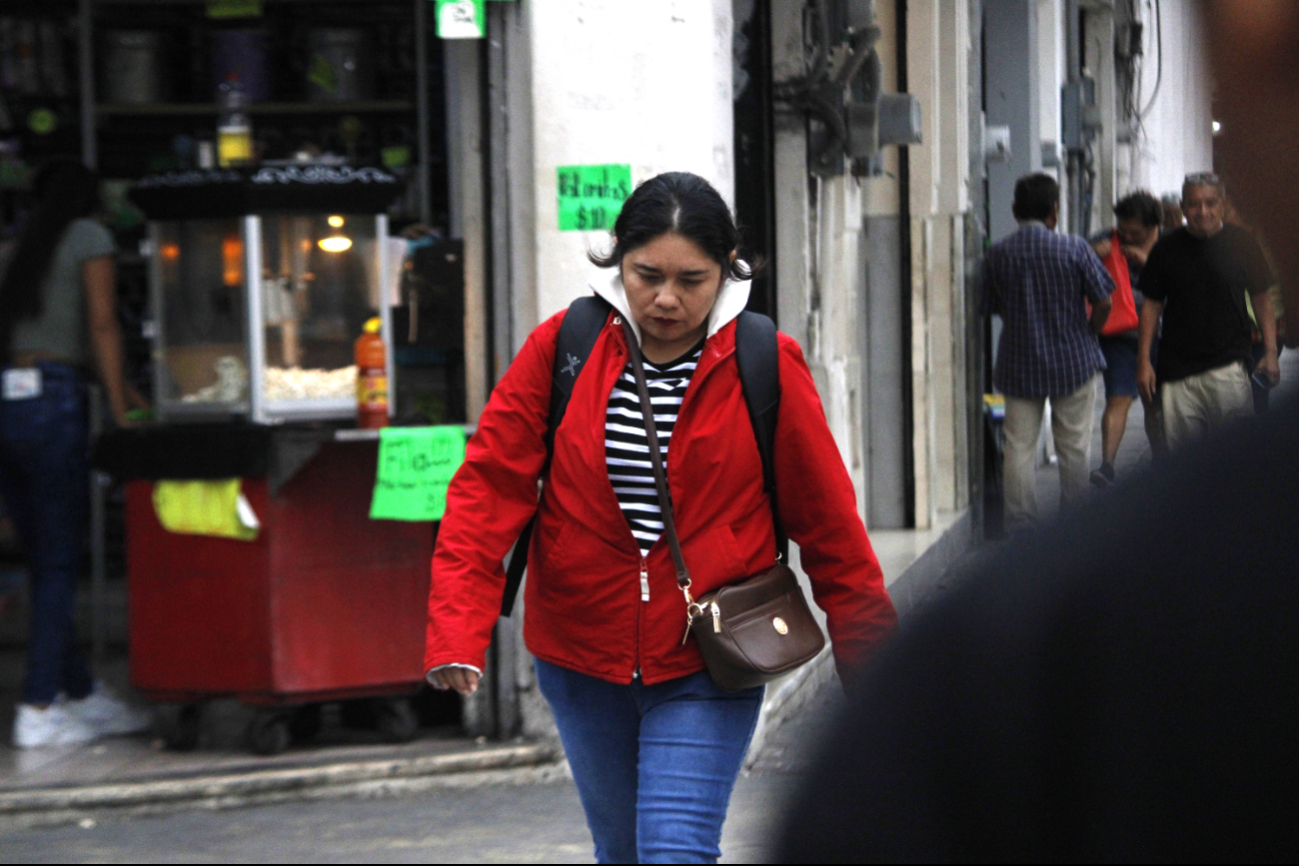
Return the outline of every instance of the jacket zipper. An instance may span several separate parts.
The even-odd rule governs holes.
[[[719,359],[706,370],[702,380],[697,374],[693,376],[678,412],[678,425],[688,402],[693,403],[690,399],[703,381],[718,367],[723,359]],[[648,603],[650,599],[647,557],[642,553],[640,559],[640,569],[639,574],[642,603]],[[642,608],[637,609],[637,633],[636,637],[637,657],[633,675],[633,680],[641,676],[640,651]],[[714,603],[712,611],[714,630],[720,633],[720,611]],[[624,348],[622,365],[619,375],[626,365],[630,352]],[[614,321],[615,325],[621,324],[617,316]],[[640,544],[633,535],[633,543]],[[707,348],[707,341],[705,341],[705,351]],[[701,363],[703,358],[701,353]]]

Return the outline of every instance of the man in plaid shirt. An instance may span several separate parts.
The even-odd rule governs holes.
[[[1020,226],[1016,232],[990,247],[981,266],[985,310],[1000,315],[1004,322],[994,374],[994,387],[1006,397],[1004,479],[1007,530],[1032,529],[1037,519],[1034,456],[1048,398],[1052,404],[1052,425],[1061,476],[1062,501],[1067,503],[1082,496],[1087,489],[1098,374],[1106,366],[1097,338],[1110,312],[1114,283],[1090,245],[1081,237],[1056,233],[1059,210],[1059,185],[1045,173],[1020,177],[1015,186],[1013,212]]]

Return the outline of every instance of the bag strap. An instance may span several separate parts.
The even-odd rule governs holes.
[[[777,505],[774,460],[774,444],[781,396],[779,377],[779,345],[775,323],[767,316],[746,310],[737,317],[735,337],[737,363],[741,385],[763,467],[764,486],[771,508],[778,552],[782,562],[789,562],[789,540],[783,528]]]
[[[570,306],[560,326],[552,369],[552,379],[547,428],[545,434],[547,454],[543,478],[553,454],[555,432],[562,422],[577,379],[607,320],[611,305],[602,298],[592,295],[577,299]],[[529,546],[536,519],[534,515],[523,529],[513,549],[506,571],[506,585],[501,608],[501,616],[510,617],[524,576]]]
[[[676,570],[678,584],[686,596],[687,604],[693,604],[689,591],[691,580],[681,549],[675,526],[673,510],[665,470],[659,445],[652,403],[648,391],[641,350],[631,325],[624,316],[623,322],[642,411],[643,419],[664,527],[664,531]]]

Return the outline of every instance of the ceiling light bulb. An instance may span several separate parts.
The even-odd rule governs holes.
[[[344,224],[344,220],[342,216],[332,215],[327,218],[328,225],[333,228],[341,228]]]
[[[320,239],[317,245],[323,250],[327,252],[336,253],[344,252],[351,248],[352,244],[352,239],[342,236],[333,236]]]

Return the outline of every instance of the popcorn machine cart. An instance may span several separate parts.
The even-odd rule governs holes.
[[[390,298],[384,210],[400,191],[396,179],[380,170],[312,166],[173,174],[144,179],[131,194],[150,222],[156,425],[113,432],[99,442],[97,463],[126,484],[128,593],[132,684],[149,699],[167,704],[165,737],[173,747],[192,748],[198,743],[201,705],[212,698],[233,696],[256,709],[247,730],[249,746],[271,755],[318,729],[321,702],[374,698],[379,729],[392,742],[412,738],[417,728],[408,697],[420,686],[433,525],[368,519],[376,469],[378,432],[355,430],[356,378],[351,347],[369,317],[381,317],[391,371]],[[181,481],[230,485],[233,478],[258,530],[253,540],[166,529],[159,487]]]

